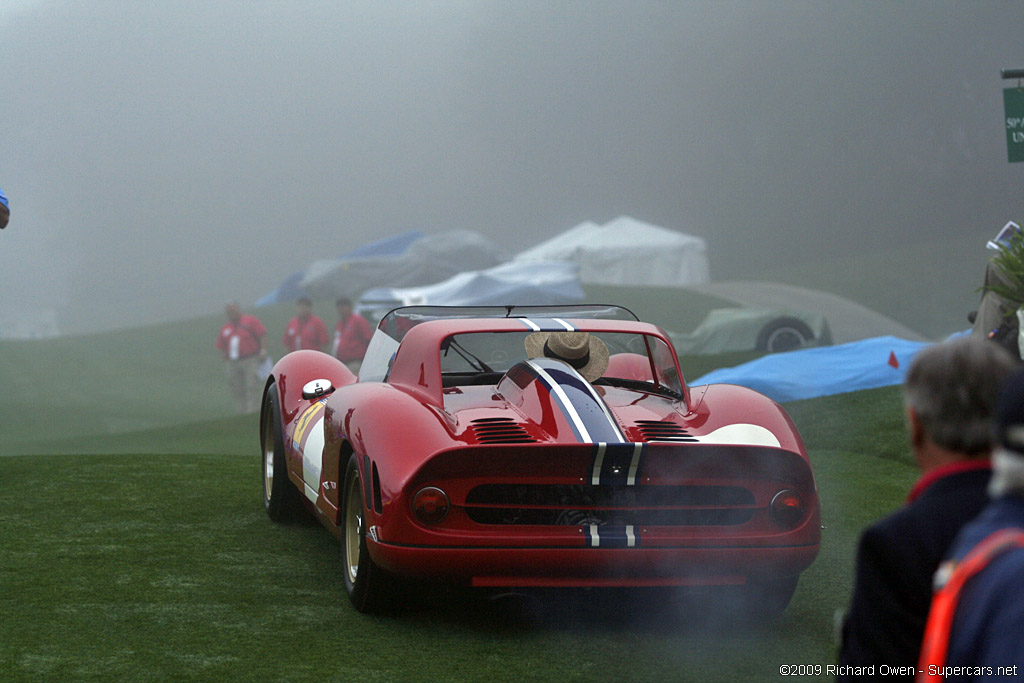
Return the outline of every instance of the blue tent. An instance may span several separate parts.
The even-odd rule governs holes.
[[[410,230],[395,236],[375,241],[352,250],[342,255],[338,259],[345,259],[366,258],[398,255],[406,252],[411,245],[425,236],[420,230]]]
[[[339,256],[338,261],[354,259],[395,256],[405,253],[412,244],[424,237],[424,233],[418,230],[410,230],[395,236],[375,241],[356,248]],[[307,272],[303,270],[290,275],[274,290],[257,301],[255,306],[263,306],[277,303],[294,301],[306,294],[300,286]]]
[[[813,348],[790,352],[768,355],[735,367],[717,369],[691,382],[692,385],[719,383],[734,384],[749,387],[780,402],[812,398],[899,384],[903,382],[906,371],[917,352],[930,344],[926,342],[911,341],[891,336],[883,336],[835,346]]]

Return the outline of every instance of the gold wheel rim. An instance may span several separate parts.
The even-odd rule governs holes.
[[[264,477],[265,497],[268,501],[272,498],[274,471],[274,442],[273,425],[271,419],[267,419],[264,426],[263,442],[264,462]]]
[[[346,496],[345,533],[345,562],[349,580],[354,583],[358,574],[360,554],[360,543],[363,521],[360,478],[357,472],[352,478]]]

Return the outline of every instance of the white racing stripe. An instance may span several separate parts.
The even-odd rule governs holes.
[[[555,393],[564,408],[566,416],[569,417],[577,428],[582,443],[588,443],[592,442],[591,436],[582,419],[563,389],[540,365],[531,361],[526,361],[540,377],[542,377],[548,386],[551,392]]]
[[[739,423],[722,427],[706,435],[693,437],[697,442],[724,445],[745,445],[779,447],[780,443],[777,437],[769,430],[759,425]]]
[[[634,450],[627,480],[627,485],[632,486],[636,484],[636,475],[638,468],[643,447],[643,443],[636,443],[634,446]]]
[[[307,498],[315,503],[318,495],[322,466],[322,457],[324,445],[323,418],[320,418],[309,430],[308,435],[303,446],[303,467],[304,491]]]
[[[601,471],[603,464],[604,457],[607,447],[607,443],[600,443],[599,442],[592,472],[592,478],[591,482],[594,486],[600,485],[601,475]]]
[[[561,327],[566,331],[577,331],[576,327],[563,319],[554,318],[539,319],[545,321],[551,321]],[[529,318],[521,318],[522,322],[531,328],[534,332],[544,331],[546,327],[543,327]]]
[[[624,529],[624,546],[622,545],[623,541],[621,537],[616,538],[616,533],[611,533],[611,548],[622,547],[635,548],[638,544],[634,525],[627,525]],[[589,524],[589,543],[590,547],[601,547],[600,526],[597,524]]]

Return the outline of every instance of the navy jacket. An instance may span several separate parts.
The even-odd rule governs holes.
[[[948,679],[953,680],[1019,680],[1024,674],[1024,548],[1006,552],[996,557],[964,586],[954,615],[946,666],[979,667],[977,676]],[[974,522],[966,526],[956,540],[949,557],[959,560],[984,538],[1001,529],[1013,527],[1024,529],[1024,498],[1010,495],[994,500]]]
[[[948,474],[934,481],[911,503],[867,528],[862,535],[858,549],[853,597],[843,630],[843,641],[839,659],[840,665],[857,666],[917,666],[926,621],[931,601],[933,576],[961,528],[980,513],[988,502],[986,491],[991,472],[987,467]],[[841,674],[836,680],[858,680]],[[896,676],[890,676],[885,680],[901,680]],[[913,675],[901,679],[912,682]]]

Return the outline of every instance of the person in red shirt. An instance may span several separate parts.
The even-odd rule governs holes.
[[[339,321],[336,325],[332,349],[332,354],[348,366],[354,373],[358,372],[372,334],[372,328],[366,319],[353,311],[352,302],[347,298],[339,298],[336,303]]]
[[[321,318],[312,314],[312,304],[309,298],[303,297],[297,300],[297,316],[290,321],[282,339],[283,344],[288,352],[304,349],[322,351],[329,341],[327,330],[325,325]]]
[[[247,314],[243,315],[237,302],[229,302],[224,309],[229,322],[223,324],[214,346],[223,353],[228,384],[235,401],[237,410],[240,414],[255,412],[259,407],[263,379],[259,375],[259,363],[267,356],[264,344],[266,329],[260,320],[253,315]]]

